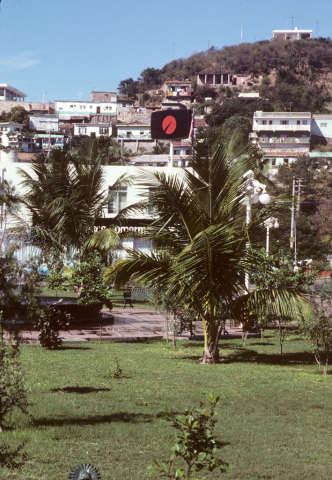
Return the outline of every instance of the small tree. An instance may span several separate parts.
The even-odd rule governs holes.
[[[75,267],[72,277],[67,281],[67,285],[72,285],[77,293],[78,300],[77,303],[82,306],[95,306],[102,302],[104,304],[110,309],[113,309],[112,296],[112,288],[104,283],[103,278],[104,268],[100,254],[96,251],[95,251],[87,255],[86,261],[84,261]]]
[[[320,372],[323,364],[323,371],[324,375],[327,374],[329,361],[332,350],[332,318],[331,314],[332,300],[331,296],[323,290],[321,290],[319,298],[313,298],[312,307],[305,319],[304,317],[303,330],[304,334],[307,338],[310,344],[316,361],[319,367]]]
[[[62,341],[59,337],[60,330],[67,330],[69,326],[70,319],[70,315],[52,306],[48,307],[40,317],[37,325],[40,329],[39,339],[41,346],[42,346],[48,349],[55,349],[62,345]]]
[[[2,432],[7,418],[12,413],[14,409],[20,409],[24,414],[28,414],[28,405],[27,396],[28,390],[24,385],[23,376],[19,361],[19,355],[20,353],[18,345],[14,345],[11,339],[6,345],[4,341],[4,330],[2,326],[2,311],[0,317],[0,432]]]
[[[304,266],[293,268],[293,256],[285,254],[281,251],[274,255],[268,255],[264,249],[254,253],[256,265],[259,265],[259,272],[252,274],[252,282],[255,284],[257,293],[261,290],[271,290],[272,294],[267,303],[261,306],[258,302],[255,306],[259,323],[261,330],[270,321],[274,320],[278,326],[281,355],[283,354],[283,345],[286,334],[291,321],[295,319],[284,313],[282,314],[274,292],[274,290],[283,294],[292,290],[303,293],[303,295],[308,293],[308,287],[314,283],[316,275],[315,273],[307,273]]]
[[[159,463],[155,460],[152,460],[152,465],[149,470],[151,474],[157,473],[159,477],[174,478],[182,478],[189,480],[195,475],[195,480],[199,480],[196,474],[207,468],[211,473],[217,469],[224,473],[231,468],[229,464],[223,461],[216,456],[217,451],[222,447],[222,442],[214,438],[215,414],[215,409],[219,401],[219,395],[209,393],[207,396],[208,406],[204,408],[202,402],[199,407],[193,407],[190,409],[185,409],[181,415],[176,415],[172,410],[171,405],[166,405],[165,411],[161,413],[166,420],[170,421],[177,432],[174,445],[171,449],[171,456],[167,463]],[[182,460],[182,465],[178,468],[173,462],[178,459]]]

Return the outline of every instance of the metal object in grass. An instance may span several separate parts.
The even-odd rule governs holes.
[[[69,475],[69,480],[100,480],[101,476],[97,468],[90,464],[85,463],[83,464],[78,465],[72,469]]]

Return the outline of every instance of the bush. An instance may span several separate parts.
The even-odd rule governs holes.
[[[195,480],[198,480],[196,474],[206,468],[211,472],[218,469],[223,473],[232,468],[216,456],[217,451],[222,447],[222,443],[214,438],[213,432],[216,421],[214,418],[216,405],[220,402],[217,394],[207,394],[208,407],[204,408],[202,403],[199,408],[194,406],[190,409],[185,409],[181,415],[176,415],[168,404],[166,410],[160,414],[167,420],[170,421],[177,432],[174,445],[171,449],[171,455],[169,461],[166,463],[159,464],[156,460],[152,460],[152,465],[149,470],[152,474],[157,473],[159,477],[176,478],[182,477],[188,480],[195,474]],[[176,459],[181,459],[185,466],[178,469],[173,463]]]

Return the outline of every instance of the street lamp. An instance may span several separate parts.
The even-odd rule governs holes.
[[[264,225],[266,228],[266,253],[269,254],[269,232],[270,228],[279,228],[279,224],[277,219],[273,217],[271,217],[264,221]]]
[[[251,220],[251,204],[253,203],[255,204],[259,202],[264,205],[268,204],[271,200],[270,196],[266,191],[266,185],[262,184],[257,180],[252,178],[248,180],[247,189],[246,187],[247,193],[245,201],[247,206],[246,213],[246,224],[248,225]],[[245,284],[247,291],[249,288],[249,273],[245,273]],[[246,244],[246,249],[249,249],[249,243]]]

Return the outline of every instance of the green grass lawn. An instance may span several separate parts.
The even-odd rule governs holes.
[[[330,479],[332,475],[331,439],[332,423],[332,375],[321,376],[305,341],[296,335],[285,341],[284,358],[280,358],[277,338],[270,336],[262,344],[258,338],[249,340],[245,348],[239,340],[221,340],[222,365],[199,365],[198,360],[202,350],[201,342],[179,341],[176,350],[170,344],[155,342],[136,344],[99,343],[64,348],[58,351],[47,351],[38,346],[23,346],[21,358],[30,391],[32,421],[17,415],[11,419],[16,428],[1,435],[13,443],[25,440],[29,459],[21,471],[0,470],[0,479],[33,480],[50,480],[67,479],[71,468],[82,462],[90,462],[100,469],[103,479],[131,480],[148,478],[147,469],[151,459],[166,459],[174,434],[170,426],[158,413],[168,400],[177,411],[201,401],[207,392],[218,391],[222,400],[218,407],[216,434],[225,444],[220,456],[233,466],[233,471],[225,476],[231,479]],[[115,365],[115,354],[127,377],[115,381],[110,375]],[[216,473],[212,475],[200,475],[200,479],[219,479]]]

